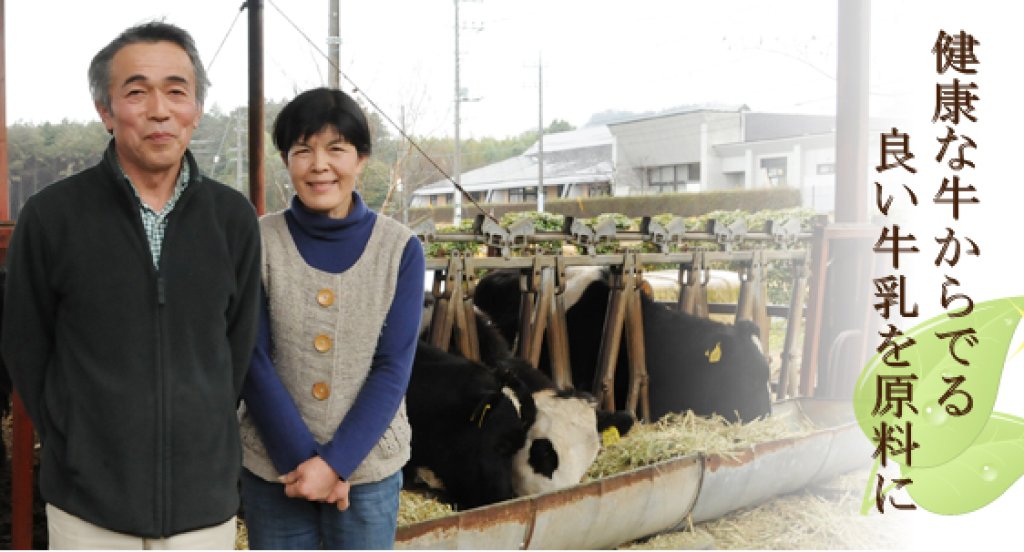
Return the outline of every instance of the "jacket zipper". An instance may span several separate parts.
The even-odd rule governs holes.
[[[154,266],[156,310],[155,353],[156,390],[155,395],[157,413],[155,442],[156,448],[154,487],[154,504],[156,511],[154,517],[160,535],[168,535],[171,527],[170,484],[171,486],[170,461],[171,439],[169,435],[167,420],[169,415],[170,403],[167,398],[169,386],[164,366],[164,340],[166,329],[164,307],[167,301],[165,280],[159,266]],[[118,173],[117,178],[126,180],[122,189],[134,216],[136,230],[142,239],[144,257],[149,264],[153,262],[149,246],[149,240],[142,223],[138,200],[128,187],[132,184],[122,175]],[[186,199],[195,193],[196,185],[202,180],[199,176],[197,167],[193,167],[188,187],[179,198],[174,210],[180,210]],[[170,219],[168,219],[162,246],[163,251],[170,235]]]
[[[168,442],[166,422],[167,414],[167,387],[163,359],[165,325],[164,320],[164,306],[166,302],[166,287],[162,272],[156,266],[156,298],[157,306],[156,311],[155,364],[157,387],[157,435],[156,439],[157,451],[157,471],[155,481],[157,516],[161,535],[167,535],[170,526],[169,519],[170,510],[168,487],[167,483],[169,467],[164,461],[167,456]]]

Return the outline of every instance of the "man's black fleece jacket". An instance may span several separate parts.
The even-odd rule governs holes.
[[[3,357],[43,442],[39,484],[44,501],[103,528],[153,539],[222,523],[237,512],[237,482],[241,459],[236,406],[255,340],[259,286],[260,239],[255,211],[242,194],[202,176],[188,151],[191,180],[169,216],[159,266],[155,268],[141,220],[138,201],[117,166],[112,140],[100,164],[45,188],[26,201],[17,222],[8,255],[8,275],[2,341]]]

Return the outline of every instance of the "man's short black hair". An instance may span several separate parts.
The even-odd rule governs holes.
[[[206,93],[210,83],[194,42],[188,32],[178,26],[160,21],[151,21],[127,29],[97,53],[91,61],[88,71],[89,86],[94,103],[103,106],[108,112],[112,112],[110,89],[111,84],[110,79],[112,61],[117,52],[126,46],[138,43],[154,43],[164,41],[174,43],[183,49],[189,57],[195,74],[195,88],[197,105],[203,107]]]

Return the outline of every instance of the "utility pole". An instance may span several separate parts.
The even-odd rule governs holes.
[[[340,58],[340,45],[341,41],[340,36],[339,19],[340,13],[339,0],[329,0],[329,8],[328,19],[329,25],[327,41],[328,47],[328,59],[329,63],[328,72],[329,78],[328,83],[331,88],[339,88]]]
[[[538,152],[537,156],[538,160],[537,208],[537,212],[544,212],[544,154],[543,139],[544,133],[543,110],[543,90],[542,67],[542,59],[540,54],[538,54]]]
[[[460,105],[462,101],[462,96],[460,84],[460,61],[459,38],[460,27],[459,18],[459,0],[454,0],[454,27],[455,91],[454,121],[455,119],[454,138],[453,177],[456,187],[454,193],[453,224],[457,226],[461,224],[462,214],[461,175],[460,173],[461,153],[460,130]]]
[[[404,171],[404,159],[407,157],[405,152],[408,148],[407,141],[403,141],[403,149],[398,166],[398,171],[396,189],[399,194],[400,208],[402,215],[402,220],[403,224],[408,225],[408,206],[402,178]],[[405,104],[401,105],[400,117],[401,133],[404,137],[406,134],[406,119]]]

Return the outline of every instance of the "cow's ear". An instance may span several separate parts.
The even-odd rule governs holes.
[[[626,435],[633,426],[635,422],[633,415],[627,411],[618,411],[614,412],[608,411],[597,411],[597,429],[599,433],[603,433],[607,429],[614,427],[617,431],[619,435]]]
[[[505,397],[499,390],[483,397],[469,417],[469,421],[479,429],[483,429],[489,415],[500,403]]]

